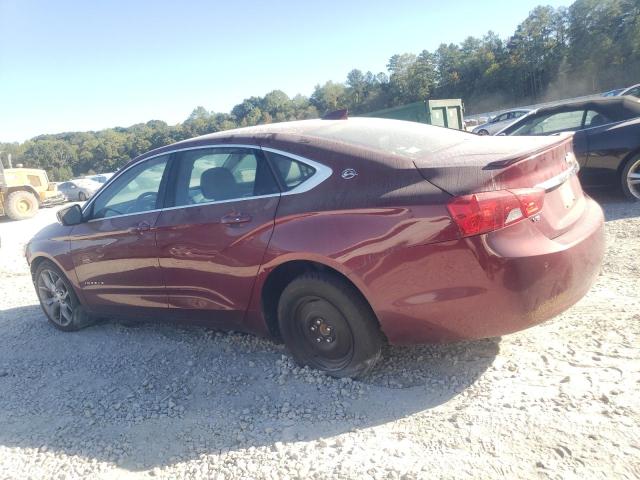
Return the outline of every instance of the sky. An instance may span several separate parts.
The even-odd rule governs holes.
[[[158,119],[173,124],[184,121],[197,105],[218,112],[228,112],[244,99],[280,89],[292,96],[299,93],[309,97],[315,86],[329,80],[343,82],[351,69],[381,73],[392,54],[436,49],[440,43],[460,43],[468,36],[481,36],[490,30],[507,39],[535,5],[569,6],[573,0],[398,0],[381,2],[373,0],[328,0],[311,2],[287,0],[252,1],[160,0],[0,0],[0,141],[23,141],[39,134],[95,130]]]

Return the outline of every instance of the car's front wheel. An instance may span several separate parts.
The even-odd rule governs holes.
[[[90,319],[82,307],[70,283],[56,265],[49,261],[43,261],[37,268],[34,277],[35,288],[42,308],[49,321],[57,328],[64,331],[73,331],[81,329],[91,323]]]
[[[623,192],[628,199],[637,201],[640,200],[640,154],[627,162],[622,172],[621,179],[621,184]]]
[[[361,376],[370,370],[380,357],[383,338],[377,321],[369,305],[359,292],[350,284],[336,275],[324,273],[307,273],[293,280],[284,290],[280,298],[278,308],[278,317],[280,332],[285,343],[294,358],[300,365],[322,370],[335,377],[356,377]]]
[[[487,130],[483,129],[482,129],[478,131],[478,135],[482,136],[486,136],[490,134],[489,133]]]
[[[87,198],[84,192],[79,192],[78,199],[80,201],[86,201],[87,199]]]

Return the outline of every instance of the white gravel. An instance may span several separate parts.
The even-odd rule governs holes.
[[[282,479],[333,478],[355,479],[446,478],[639,478],[640,470],[640,204],[630,204],[615,196],[599,196],[606,210],[608,251],[600,278],[586,298],[564,314],[543,325],[507,337],[461,344],[387,349],[384,361],[369,378],[358,382],[332,379],[316,372],[296,368],[282,347],[249,335],[220,333],[199,326],[106,322],[73,334],[57,331],[46,322],[37,301],[22,254],[23,245],[34,232],[54,219],[54,209],[44,210],[34,219],[17,223],[0,220],[0,479],[81,478],[115,479],[144,478]]]

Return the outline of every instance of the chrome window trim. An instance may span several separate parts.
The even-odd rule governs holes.
[[[91,223],[95,222],[108,220],[118,218],[126,217],[136,215],[140,215],[145,214],[162,211],[162,209],[154,209],[150,210],[147,210],[138,212],[121,214],[119,215],[115,215],[106,217],[90,219],[83,223]]]
[[[333,172],[331,168],[325,165],[303,157],[276,149],[266,147],[262,147],[261,150],[268,152],[284,156],[308,165],[314,168],[315,172],[311,177],[292,189],[282,193],[283,196],[288,195],[292,195],[307,192],[314,188],[329,178]]]
[[[177,206],[111,216],[107,217],[91,219],[86,222],[87,223],[141,214],[201,206],[205,205],[220,204],[248,200],[296,194],[307,192],[319,185],[331,176],[333,172],[331,168],[325,165],[301,156],[277,149],[257,145],[239,144],[214,144],[212,145],[202,145],[175,149],[162,152],[142,159],[119,171],[110,178],[97,193],[92,196],[85,204],[82,210],[83,215],[90,210],[91,206],[95,201],[107,188],[110,184],[130,169],[142,163],[164,155],[170,155],[181,152],[202,149],[225,148],[242,148],[266,151],[272,153],[284,156],[308,165],[312,167],[317,171],[308,179],[289,191],[257,196],[236,198],[227,200],[204,202],[198,204]]]
[[[112,216],[88,220],[86,223],[90,223],[109,219],[125,217],[135,215],[158,212],[191,208],[215,204],[223,204],[227,203],[274,197],[279,197],[281,193],[275,193],[273,194],[261,195],[257,196],[236,198],[227,200],[201,202],[201,203],[185,205],[148,210],[143,211]]]

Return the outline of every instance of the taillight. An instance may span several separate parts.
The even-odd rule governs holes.
[[[544,202],[544,190],[538,189],[515,189],[513,190],[503,190],[477,193],[453,198],[447,205],[448,210],[461,232],[463,237],[481,234],[496,230],[515,223],[525,218],[531,217],[541,210]]]

